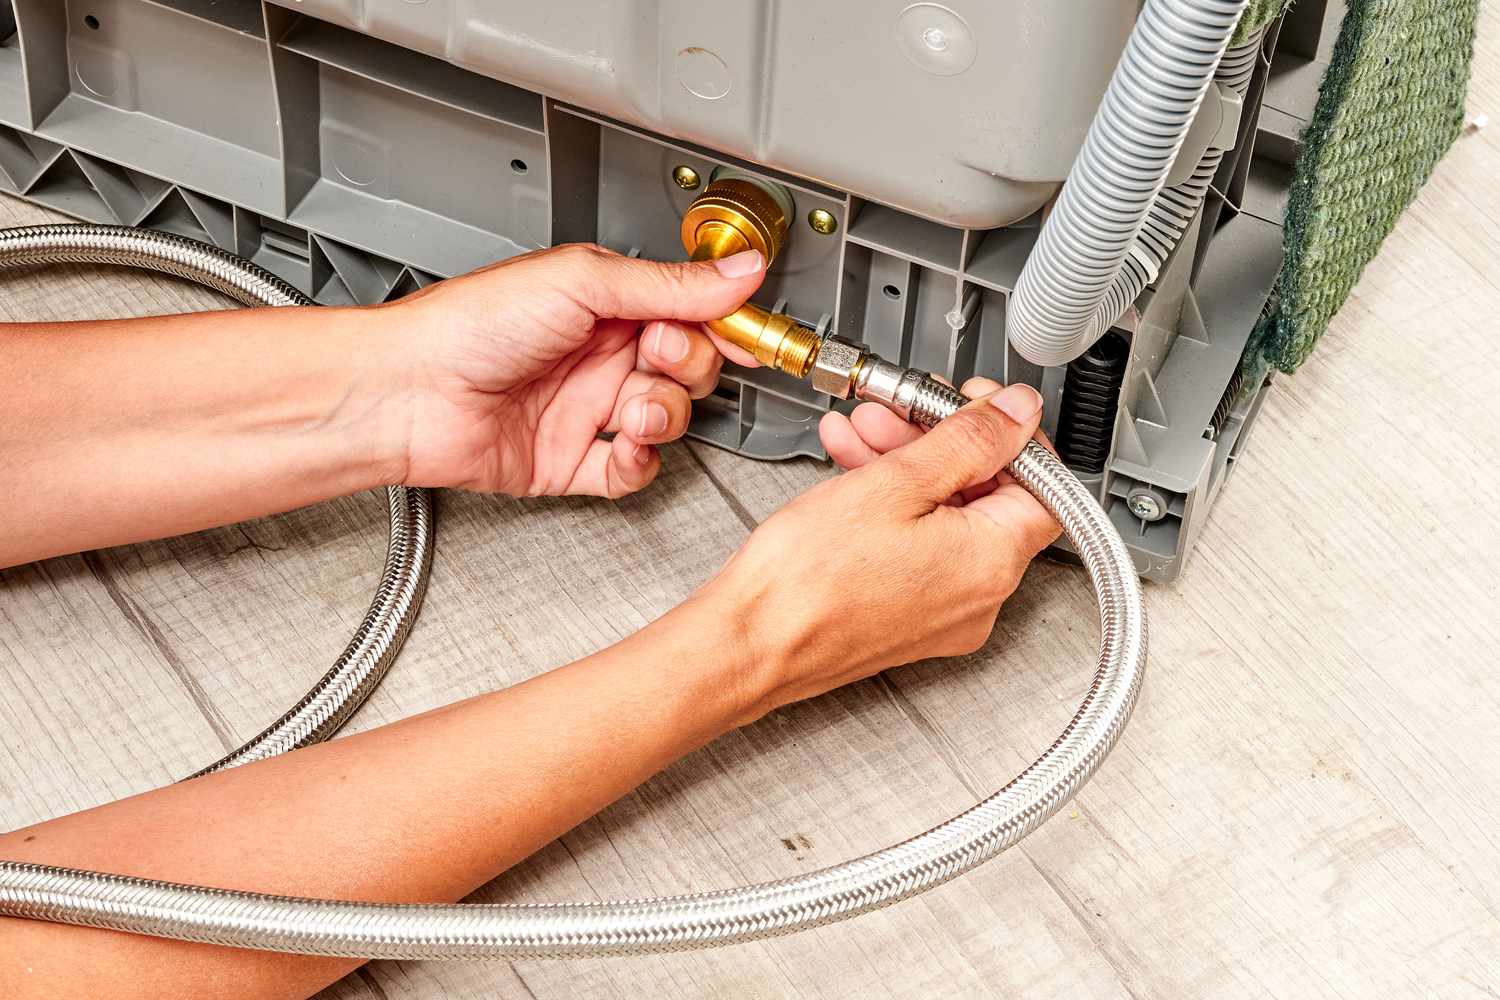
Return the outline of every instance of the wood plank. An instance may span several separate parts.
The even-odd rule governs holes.
[[[34,629],[5,639],[16,650],[0,679],[0,701],[16,706],[10,774],[45,774],[3,817],[9,827],[58,812],[57,792],[67,790],[66,808],[79,808],[167,781],[255,731],[297,697],[340,647],[363,613],[383,549],[380,502],[367,495],[243,525],[90,555],[153,644],[141,656],[197,696],[201,706],[172,688],[191,726],[174,726],[179,752],[152,770],[89,758],[89,767],[48,772],[78,759],[98,717],[123,730],[139,754],[149,756],[163,739],[126,707],[105,700],[93,678],[60,692],[31,690]],[[690,891],[805,871],[906,837],[972,803],[972,795],[930,753],[926,735],[885,686],[870,684],[782,712],[695,755],[500,880],[481,897],[544,900]],[[749,531],[685,448],[673,448],[662,481],[645,495],[616,504],[582,500],[528,502],[450,494],[441,499],[438,560],[426,608],[393,675],[351,727],[365,728],[535,674],[613,641],[677,604]],[[1113,972],[1089,943],[1051,889],[1018,856],[933,897],[840,928],[709,954],[605,962],[373,968],[329,995],[372,989],[390,997],[487,995],[526,988],[538,996],[609,996],[667,991],[697,995],[728,993],[751,981],[774,993],[899,995],[915,983],[925,992],[1002,993],[1054,977],[1094,996],[1121,993]],[[195,306],[194,291],[163,280],[161,294],[109,272],[30,273],[8,303],[13,316],[74,318]],[[41,601],[25,569],[0,580],[9,599]],[[75,632],[100,632],[105,626],[71,611]],[[142,707],[162,727],[175,720],[154,704]],[[6,210],[30,220],[35,210],[7,201]],[[893,981],[890,962],[913,971]],[[109,621],[107,627],[123,632],[132,621]],[[1017,964],[1011,948],[1032,956]]]
[[[1481,569],[1500,561],[1500,369],[1489,362],[1500,301],[1500,206],[1490,194],[1500,155],[1493,127],[1462,139],[1380,255],[1308,368],[1279,384],[1182,580],[1151,588],[1154,662],[1142,703],[1117,753],[1069,809],[1006,857],[928,895],[863,919],[788,939],[699,954],[586,962],[465,965],[379,962],[326,992],[327,998],[713,996],[1456,996],[1500,993],[1500,689],[1491,654],[1500,636],[1500,589]],[[12,826],[168,781],[260,727],[321,670],[362,614],[382,548],[379,502],[364,496],[216,532],[25,567],[0,575],[0,819]],[[482,891],[483,899],[551,900],[683,891],[807,871],[924,828],[1005,781],[1059,730],[1085,686],[1095,639],[1094,609],[1078,569],[1045,561],[1034,566],[986,649],[971,657],[904,668],[775,715],[689,758]],[[819,462],[755,463],[696,444],[669,449],[662,484],[621,504],[443,497],[433,590],[408,650],[354,727],[370,726],[542,671],[611,641],[671,607],[780,504],[831,473]],[[207,307],[216,299],[179,283],[79,268],[5,277],[0,318],[79,317]],[[1500,4],[1485,3],[1471,104],[1477,112],[1500,105]],[[0,225],[41,219],[39,210],[4,199]]]

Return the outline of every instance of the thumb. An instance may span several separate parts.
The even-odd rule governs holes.
[[[911,485],[911,496],[924,514],[964,487],[983,482],[999,472],[1016,457],[1039,428],[1043,399],[1030,385],[1017,383],[975,401],[943,421],[919,439],[888,454],[885,460],[891,461],[902,480]]]
[[[735,311],[757,290],[765,275],[765,260],[757,251],[749,250],[715,261],[672,263],[627,257],[598,247],[580,246],[565,249],[569,287],[576,299],[597,316],[636,320],[671,319],[698,322],[719,319]]]

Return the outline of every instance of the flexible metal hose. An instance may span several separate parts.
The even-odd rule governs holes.
[[[953,819],[899,844],[821,871],[746,887],[653,899],[537,905],[499,904],[383,904],[299,898],[223,890],[31,864],[0,862],[0,915],[27,917],[198,942],[312,955],[394,959],[471,959],[615,955],[692,949],[779,935],[864,913],[937,886],[1013,846],[1061,808],[1095,772],[1119,738],[1135,704],[1145,665],[1147,633],[1141,589],[1131,557],[1109,518],[1087,489],[1049,452],[1033,440],[1007,468],[1057,518],[1087,568],[1099,605],[1101,643],[1094,679],[1070,723],[1050,748],[1005,787]],[[905,415],[929,428],[956,411],[967,399],[930,376],[919,376],[903,394]]]
[[[1247,0],[1146,0],[1079,155],[1021,273],[1008,308],[1008,339],[1025,359],[1043,366],[1063,365],[1078,357],[1111,327],[1153,279],[1200,206],[1224,151],[1211,148],[1186,182],[1164,192],[1163,186],[1244,8]],[[1243,93],[1264,31],[1236,49],[1225,70]]]
[[[255,737],[191,777],[247,763],[328,739],[369,696],[396,658],[420,606],[424,593],[433,550],[433,521],[429,497],[424,490],[395,486],[386,488],[389,525],[386,564],[364,620],[334,664],[291,709]],[[39,226],[0,230],[0,269],[61,263],[81,263],[140,268],[174,275],[214,289],[247,306],[309,306],[312,301],[283,280],[251,262],[207,244],[168,233],[125,227],[80,224]]]

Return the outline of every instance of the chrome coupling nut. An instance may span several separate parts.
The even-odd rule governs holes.
[[[966,398],[946,383],[921,370],[893,364],[846,341],[833,337],[826,337],[820,343],[809,374],[813,387],[819,391],[840,399],[854,398],[863,401],[878,402],[902,418],[926,427],[932,426],[964,405]]]
[[[839,338],[830,336],[823,339],[815,356],[810,376],[813,389],[841,399],[847,398],[854,392],[854,384],[863,361],[868,356],[860,348]]]
[[[905,419],[910,419],[920,389],[927,375],[919,370],[896,365],[877,357],[871,356],[866,359],[856,376],[854,388],[854,396],[860,400],[878,402]]]

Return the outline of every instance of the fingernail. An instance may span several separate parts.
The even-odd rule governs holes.
[[[666,430],[669,418],[666,410],[660,403],[647,402],[641,408],[638,436],[650,436],[659,434]]]
[[[715,261],[715,266],[723,277],[734,279],[742,278],[759,272],[764,268],[762,255],[756,250],[749,249]]]
[[[657,323],[652,346],[653,353],[662,360],[671,363],[680,362],[688,356],[690,344],[686,334],[676,327],[667,323]]]
[[[643,466],[649,463],[651,455],[651,446],[646,444],[638,444],[632,452],[632,458],[635,463]]]
[[[990,397],[991,404],[1019,423],[1029,421],[1042,407],[1042,398],[1038,392],[1029,385],[1021,383],[1011,385]]]

